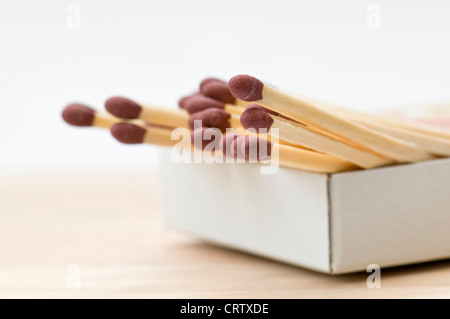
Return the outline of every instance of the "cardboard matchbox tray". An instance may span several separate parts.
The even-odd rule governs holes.
[[[378,264],[380,268],[450,258],[450,159],[435,160],[426,162],[335,174],[321,174],[282,168],[275,175],[260,175],[260,164],[175,164],[170,160],[170,151],[163,154],[164,159],[161,164],[165,218],[168,224],[188,231],[202,238],[215,243],[287,263],[331,274],[341,274],[366,270],[369,264]]]

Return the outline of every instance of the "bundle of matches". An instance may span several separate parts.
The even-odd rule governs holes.
[[[244,162],[248,161],[253,163],[262,162],[268,162],[275,158],[277,162],[276,164],[285,167],[323,173],[332,173],[346,171],[358,168],[350,163],[328,155],[301,148],[291,146],[272,142],[263,137],[255,135],[237,134],[231,132],[223,135],[220,134],[221,130],[213,131],[213,128],[197,128],[192,133],[192,144],[197,148],[203,150],[208,146],[216,151],[221,151],[223,155]],[[216,138],[209,138],[214,135]]]
[[[180,99],[178,110],[140,103],[124,97],[111,97],[105,103],[106,112],[100,112],[81,104],[68,105],[63,112],[63,117],[69,124],[77,126],[94,126],[109,129],[114,137],[120,142],[128,144],[154,144],[162,146],[175,146],[179,141],[171,138],[172,132],[176,127],[191,130],[192,146],[203,151],[221,152],[223,156],[247,162],[275,163],[285,167],[323,173],[332,173],[358,169],[366,169],[389,165],[423,161],[450,155],[450,133],[442,129],[380,117],[376,117],[346,110],[316,99],[306,98],[297,98],[266,85],[262,81],[247,75],[239,75],[232,78],[228,83],[216,78],[207,78],[200,83],[199,91]],[[196,123],[201,123],[201,127],[194,130]],[[210,138],[215,131],[215,139]]]
[[[450,133],[443,128],[439,128],[417,123],[412,124],[382,117],[371,116],[338,108],[332,104],[312,99],[300,99],[266,85],[261,81],[249,75],[239,75],[232,78],[229,82],[229,88],[234,96],[247,102],[258,103],[249,107],[241,114],[241,123],[245,128],[267,129],[278,128],[280,139],[286,140],[292,144],[309,148],[316,151],[331,155],[352,163],[362,168],[370,168],[401,163],[420,162],[450,155]]]

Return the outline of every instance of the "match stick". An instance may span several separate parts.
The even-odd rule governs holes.
[[[443,138],[438,136],[423,133],[413,130],[385,124],[374,118],[361,114],[345,112],[347,111],[336,110],[336,112],[349,119],[374,130],[394,137],[405,141],[413,143],[427,151],[433,154],[443,156],[450,156],[450,139]]]
[[[196,147],[200,146],[203,149],[212,142],[217,150],[222,150],[223,154],[230,157],[235,158],[243,157],[248,160],[254,160],[264,162],[272,160],[272,154],[279,154],[279,165],[284,167],[304,170],[322,173],[334,173],[358,169],[358,167],[350,163],[328,155],[294,147],[271,142],[261,137],[255,136],[238,135],[231,133],[222,136],[221,142],[213,140],[204,140],[203,137],[209,128],[203,128],[192,131],[192,144]],[[260,147],[265,147],[266,152],[264,157],[260,159]],[[202,139],[201,145],[195,145],[194,140]],[[250,148],[250,145],[256,145],[257,149]],[[216,136],[211,132],[210,136]]]
[[[139,119],[151,124],[167,127],[174,128],[178,127],[189,128],[188,124],[189,114],[183,110],[176,109],[172,109],[146,105],[138,103],[130,99],[116,96],[117,97],[112,97],[105,101],[105,109],[114,116],[126,119]]]
[[[101,128],[108,129],[115,124],[123,122],[123,120],[112,116],[106,113],[97,111],[90,107],[83,104],[75,103],[67,106],[63,109],[62,116],[64,121],[73,126],[84,127],[96,127]],[[132,123],[139,125],[144,125],[144,122],[140,121],[132,121]]]
[[[262,109],[250,105],[242,114],[240,120],[243,127],[247,129],[254,129],[258,132],[263,129],[270,134],[270,129],[274,128],[279,130],[279,138],[284,141],[330,155],[355,164],[364,168],[371,168],[393,164],[392,160],[363,149],[350,145],[342,141],[333,138],[329,136],[312,131],[297,123],[288,121],[273,115],[267,113]]]
[[[176,145],[179,141],[171,139],[172,130],[171,129],[155,127],[142,127],[134,124],[126,123],[117,123],[112,126],[110,130],[112,135],[120,142],[126,144],[150,144],[162,146],[172,146]]]
[[[228,128],[234,128],[232,129],[242,128],[240,122],[240,118],[236,115],[230,114],[222,109],[216,108],[210,108],[199,112],[193,113],[189,118],[189,127],[194,131],[194,121],[201,120],[203,127],[214,127],[220,129],[223,133]]]
[[[192,96],[187,98],[184,102],[184,109],[190,114],[202,111],[209,108],[215,108],[222,109],[228,113],[233,114],[239,115],[243,112],[243,108],[235,105],[227,104],[217,100],[208,97],[200,96]]]
[[[364,117],[365,120],[371,119],[371,120],[381,124],[387,125],[410,131],[433,136],[445,139],[450,139],[450,129],[436,125],[427,124],[416,120],[402,119],[398,119],[385,116],[364,114],[352,111],[345,109],[332,109],[335,111],[341,113],[344,117],[345,115],[352,116],[359,116],[360,118]]]
[[[206,78],[201,82],[199,87],[200,93],[207,97],[209,97],[222,102],[226,104],[232,104],[240,106],[245,106],[249,103],[236,99],[230,91],[228,85],[228,83],[220,79],[214,78]]]
[[[271,160],[271,154],[278,152],[279,156],[279,162],[280,166],[297,169],[305,170],[322,173],[334,173],[358,169],[358,167],[348,162],[343,161],[328,155],[276,143],[272,143],[261,137],[257,136],[242,136],[244,135],[236,137],[235,142],[239,150],[238,154],[240,153],[244,155],[247,160],[253,160],[264,161]],[[260,150],[261,145],[266,151],[266,157],[260,158],[261,153]],[[255,146],[256,144],[257,148],[250,146]]]
[[[392,159],[399,163],[423,161],[435,158],[431,154],[411,143],[404,142],[395,138],[372,130],[363,126],[319,108],[309,103],[297,99],[268,86],[256,78],[246,75],[238,75],[230,79],[229,83],[229,87],[232,93],[235,97],[245,101],[253,101],[294,120],[344,138],[348,140],[353,141],[362,146],[370,149],[384,157]]]
[[[445,139],[450,139],[450,129],[441,126],[429,124],[417,120],[402,118],[401,119],[384,115],[378,115],[363,113],[351,110],[344,106],[325,100],[315,97],[296,94],[298,93],[293,93],[294,96],[311,104],[327,109],[332,113],[336,113],[342,116],[358,122],[374,122],[392,127],[419,133],[420,134],[430,135]],[[430,104],[426,104],[425,106]]]

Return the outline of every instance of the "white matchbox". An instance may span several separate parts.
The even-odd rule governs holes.
[[[187,231],[211,242],[275,260],[329,274],[341,274],[366,270],[369,264],[378,264],[381,268],[450,258],[450,158],[374,169],[332,174],[320,174],[280,167],[277,173],[270,175],[260,174],[260,164],[176,164],[171,161],[170,152],[164,151],[161,167],[164,213],[167,224]]]

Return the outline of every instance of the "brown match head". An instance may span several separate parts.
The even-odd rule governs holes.
[[[205,85],[207,85],[211,83],[216,82],[226,84],[226,82],[222,80],[217,78],[210,77],[208,78],[204,78],[206,79],[202,80],[199,87],[200,91],[201,92]]]
[[[217,149],[221,149],[219,148],[221,141],[222,132],[216,128],[209,128],[203,127],[194,130],[191,134],[191,143],[195,148],[204,150],[208,146],[209,149],[212,150],[212,148]]]
[[[254,77],[247,75],[239,75],[232,77],[229,81],[229,88],[234,97],[244,101],[257,101],[263,99],[262,93],[264,85],[263,82]]]
[[[254,104],[250,104],[246,109],[241,115],[240,122],[243,127],[247,129],[255,129],[258,133],[261,129],[262,133],[267,133],[274,121],[272,117],[264,110],[256,106],[250,107]]]
[[[134,119],[138,118],[142,108],[139,104],[130,99],[123,97],[116,96],[110,98],[105,101],[105,107],[108,112],[114,116],[126,119]]]
[[[119,142],[127,144],[140,144],[144,142],[144,138],[146,133],[146,129],[133,124],[127,123],[117,123],[111,127],[110,131],[114,138],[116,138]]]
[[[271,151],[272,147],[271,143],[266,139],[256,136],[240,136],[237,141],[239,152],[244,155],[245,159],[249,160],[262,161],[270,160],[271,156]]]
[[[203,95],[228,104],[234,104],[236,99],[230,91],[228,86],[227,83],[221,82],[213,81],[206,84],[204,84],[200,91]]]
[[[229,120],[231,115],[223,110],[218,108],[211,108],[192,114],[188,121],[189,127],[194,130],[194,121],[201,120],[201,126],[206,127],[214,127],[219,129],[223,132],[231,126]]]
[[[290,121],[296,122],[303,125],[303,124],[290,118],[279,113],[271,110],[267,108],[257,104],[253,103],[246,107],[246,109],[253,108],[257,108],[262,110],[271,115],[272,115],[283,118]]]
[[[62,117],[64,121],[71,125],[75,126],[84,127],[92,126],[95,116],[96,111],[94,109],[82,104],[74,103],[66,106],[62,113]]]
[[[178,103],[179,107],[184,109],[185,107],[186,100],[187,102],[191,97],[198,96],[203,96],[200,92],[196,92],[194,93],[193,93],[189,95],[185,96],[180,99]]]
[[[185,101],[184,106],[185,110],[190,114],[191,114],[205,110],[205,109],[214,108],[224,109],[225,105],[221,102],[208,97],[200,96],[193,96],[191,97]]]
[[[277,116],[282,116],[279,113],[266,108],[258,104],[254,103],[252,103],[246,107],[246,110],[252,108],[256,108],[264,111],[269,114]]]
[[[222,150],[223,154],[229,157],[236,158],[237,156],[237,145],[235,141],[239,135],[238,135],[234,133],[227,133],[226,135],[222,136]]]
[[[245,153],[244,154],[242,145],[245,141],[246,137],[245,135],[237,135],[237,137],[231,142],[231,146],[229,148],[230,153],[232,154],[235,159],[247,160]]]

